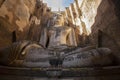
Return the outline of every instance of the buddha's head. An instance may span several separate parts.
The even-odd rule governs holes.
[[[55,25],[59,25],[62,26],[64,22],[63,15],[61,14],[56,14],[54,17],[54,23]]]

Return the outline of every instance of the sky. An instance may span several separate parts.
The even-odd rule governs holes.
[[[48,6],[51,7],[52,11],[58,11],[60,9],[61,10],[65,10],[65,7],[67,7],[71,4],[69,3],[73,3],[75,1],[73,0],[43,0],[44,3],[47,3]]]

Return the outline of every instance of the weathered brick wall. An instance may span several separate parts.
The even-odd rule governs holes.
[[[91,39],[92,43],[98,45],[99,43],[101,47],[107,47],[111,49],[116,57],[117,58],[119,58],[119,63],[120,57],[120,1],[118,0],[102,0],[102,1],[97,10],[97,14],[96,16],[94,25],[92,27]],[[98,40],[98,29],[99,30],[103,31],[102,32],[102,33],[100,32],[99,36],[100,35],[99,39],[101,40]]]
[[[102,0],[83,0],[82,4],[81,4],[80,8],[82,15],[81,14],[81,19],[85,24],[88,36],[91,32],[91,27],[94,23],[96,14],[97,14],[97,9],[101,1]]]
[[[12,43],[12,32],[15,31],[16,31],[17,38],[18,40],[21,39],[25,39],[25,37],[26,31],[29,26],[29,20],[30,16],[34,11],[35,6],[36,4],[36,0],[13,0],[15,1],[11,0],[2,0],[0,3],[0,29],[1,27],[0,32],[0,47],[3,47]],[[5,2],[2,2],[3,1]]]
[[[47,15],[48,16],[50,11],[46,4],[45,5],[42,1],[38,0],[13,0],[15,1],[11,0],[0,0],[0,48],[8,45],[12,43],[12,32],[15,31],[16,33],[16,37],[17,41],[23,40],[26,39],[37,41],[38,41],[40,35],[41,27],[43,24],[44,22],[44,24],[48,21],[45,19],[48,19]],[[46,17],[47,17],[47,18],[44,18]]]

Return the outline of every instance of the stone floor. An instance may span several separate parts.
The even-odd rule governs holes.
[[[0,80],[120,80],[120,75],[113,76],[109,77],[111,76],[108,76],[104,77],[106,76],[98,77],[87,77],[73,78],[62,78],[64,79],[60,78],[61,79],[55,78],[45,78],[31,77],[27,77],[23,76],[25,77],[21,76],[23,77],[17,76],[12,76],[8,75],[10,76],[6,75],[8,76],[5,75],[4,76],[0,76]]]
[[[58,78],[54,78],[54,77],[51,78],[46,75],[46,77],[43,71],[42,73],[39,69],[30,69],[26,68],[28,69],[10,68],[0,67],[0,80],[120,80],[120,66],[111,66],[113,67],[109,67],[93,68],[80,68],[78,71],[78,68],[75,72],[75,70],[71,70],[67,72],[67,70],[63,71],[62,75]],[[79,77],[74,77],[73,75],[77,76]]]

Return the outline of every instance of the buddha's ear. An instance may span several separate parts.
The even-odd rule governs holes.
[[[63,15],[61,21],[62,26],[64,26],[64,23],[65,19],[64,21]]]
[[[64,25],[64,20],[63,18],[62,25],[63,27]]]

